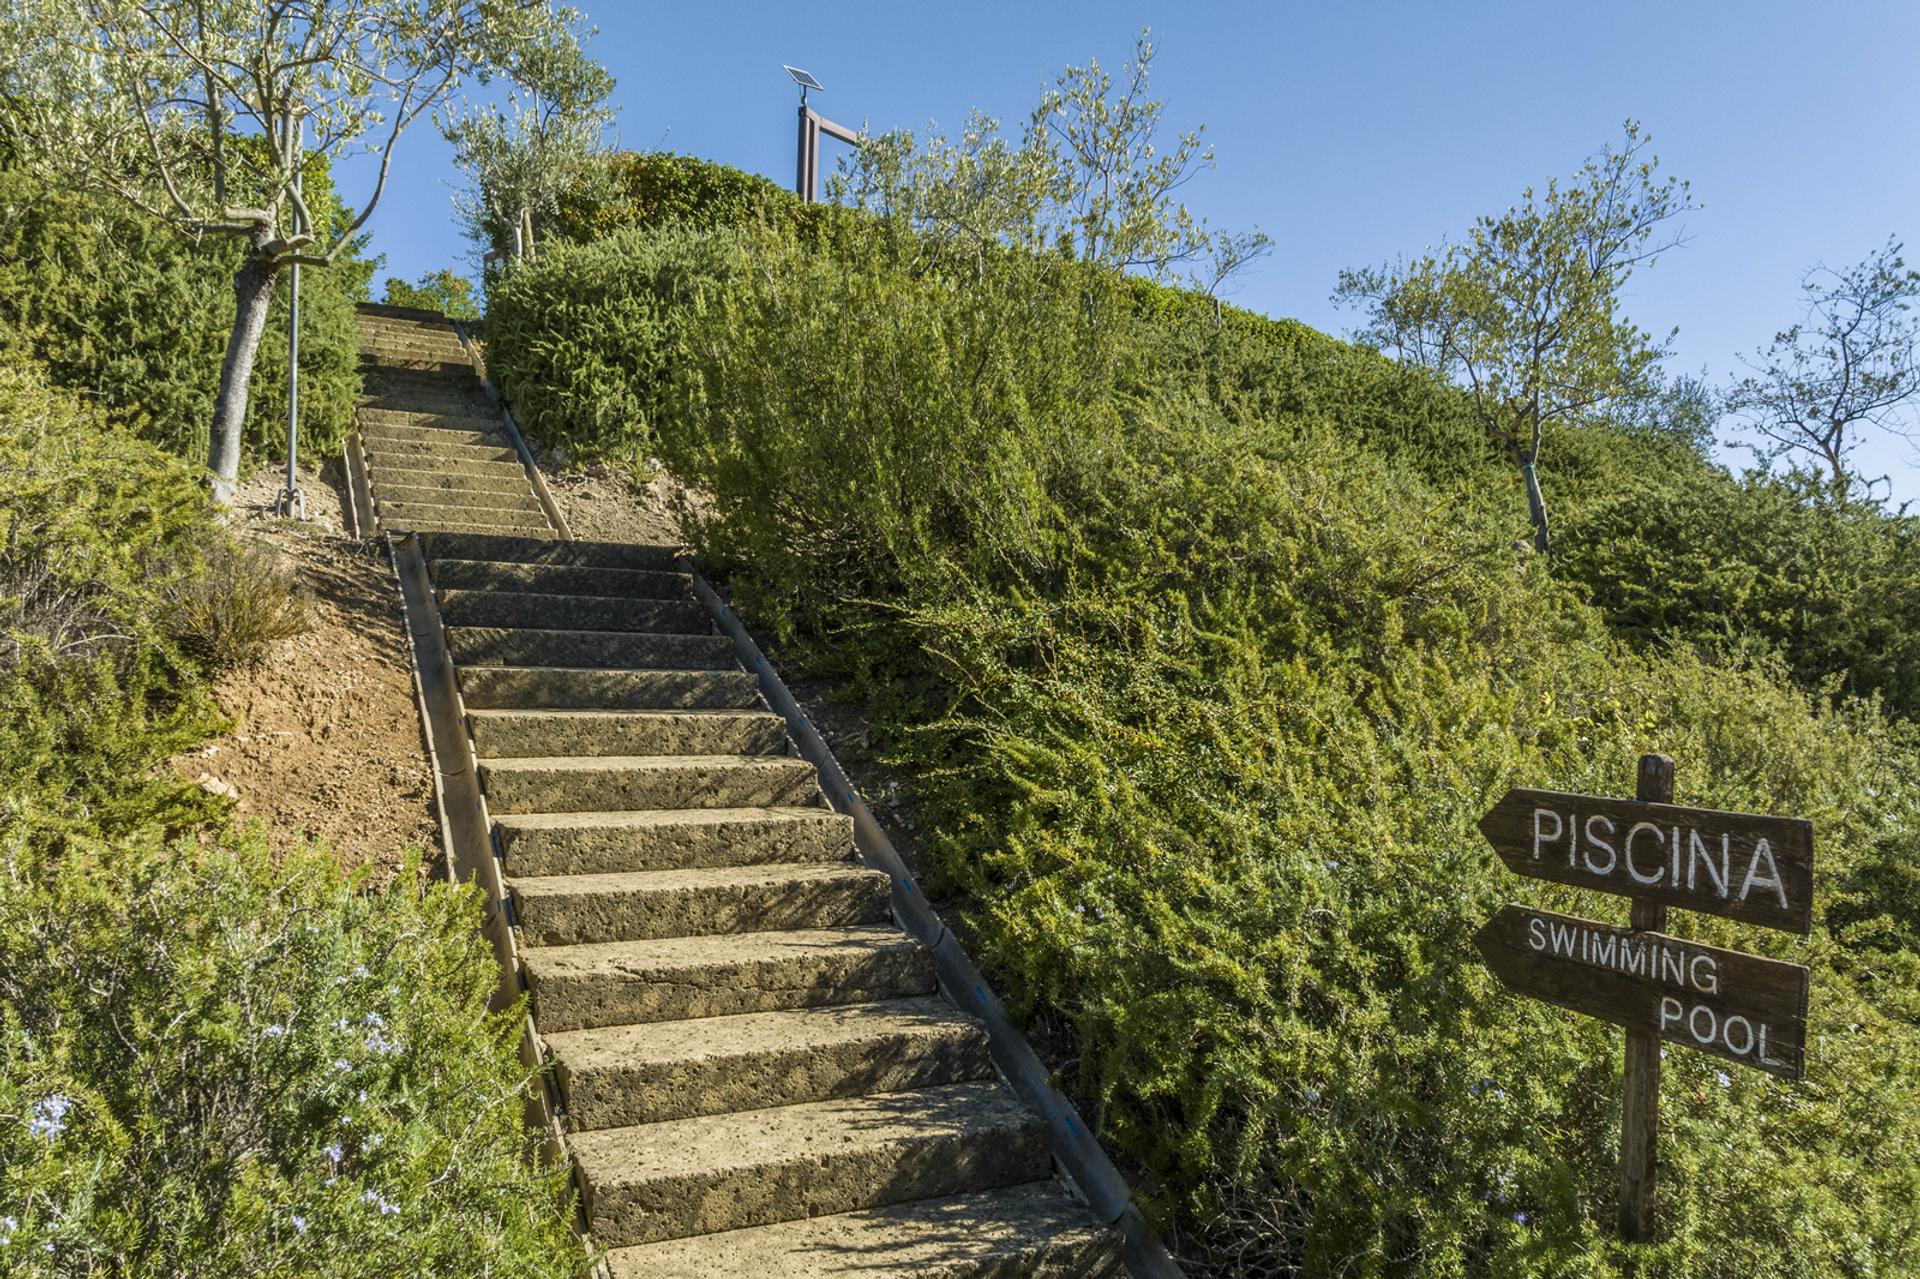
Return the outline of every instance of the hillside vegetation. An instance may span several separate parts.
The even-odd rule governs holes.
[[[0,366],[0,947],[0,1271],[38,1275],[432,1274],[551,1275],[578,1271],[562,1187],[529,1163],[516,1014],[487,1012],[497,973],[470,888],[423,882],[416,849],[396,882],[380,892],[317,844],[276,859],[260,826],[232,830],[229,802],[174,777],[164,762],[229,727],[207,690],[215,664],[246,658],[232,626],[207,645],[205,576],[217,566],[256,573],[212,518],[192,466],[49,384],[36,366]],[[259,589],[237,594],[274,610],[285,601]],[[231,601],[214,609],[226,622],[244,622]]]
[[[805,226],[764,212],[765,192],[728,219],[614,211],[489,290],[489,359],[537,435],[578,455],[660,460],[713,503],[685,516],[695,552],[729,578],[740,606],[867,702],[895,761],[913,767],[942,891],[974,893],[975,948],[1016,1008],[1070,1018],[1081,1047],[1067,1080],[1107,1139],[1147,1171],[1146,1206],[1196,1268],[1222,1275],[1607,1275],[1627,1259],[1613,1229],[1620,1033],[1512,995],[1488,974],[1467,939],[1507,899],[1623,921],[1624,903],[1521,881],[1502,870],[1473,823],[1509,785],[1629,795],[1639,752],[1674,755],[1681,803],[1810,816],[1819,835],[1817,928],[1806,940],[1679,914],[1675,932],[1812,965],[1809,1078],[1794,1085],[1673,1050],[1662,1095],[1660,1243],[1640,1252],[1642,1275],[1882,1275],[1920,1267],[1913,1205],[1920,1170],[1920,742],[1914,731],[1916,522],[1792,477],[1735,476],[1700,455],[1697,422],[1556,424],[1543,473],[1558,519],[1555,557],[1531,554],[1521,484],[1451,387],[1358,347],[1061,254],[989,247],[934,260],[912,227],[876,211],[809,212]]]

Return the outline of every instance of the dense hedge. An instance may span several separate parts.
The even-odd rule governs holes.
[[[42,362],[55,382],[120,415],[143,435],[182,457],[204,460],[222,362],[234,315],[232,280],[244,247],[231,237],[212,237],[196,246],[150,217],[123,207],[45,190],[17,171],[0,169],[0,357]],[[359,392],[358,339],[353,303],[366,298],[373,265],[354,251],[331,269],[305,269],[302,280],[301,409],[303,447],[318,455],[336,454],[349,428]],[[277,289],[251,384],[245,443],[254,456],[283,457],[286,419],[288,285],[283,277]],[[338,221],[349,216],[334,194],[325,157],[316,157],[305,180],[315,216]]]
[[[1343,343],[1176,293],[1098,280],[1052,258],[917,275],[867,242],[814,253],[791,237],[745,227],[727,238],[633,232],[574,251],[582,280],[671,280],[652,300],[593,301],[556,272],[515,316],[517,349],[548,352],[518,394],[553,394],[592,367],[617,368],[663,459],[712,502],[685,525],[699,554],[730,577],[741,607],[850,683],[879,721],[883,752],[910,770],[939,890],[973,893],[976,944],[1018,1009],[1065,1014],[1081,1035],[1072,1081],[1105,1133],[1153,1175],[1150,1207],[1200,1268],[1216,1274],[1616,1274],[1628,1252],[1613,1237],[1619,1033],[1515,997],[1490,978],[1466,939],[1508,897],[1614,919],[1614,905],[1514,880],[1484,846],[1472,822],[1510,784],[1627,794],[1641,750],[1677,756],[1682,802],[1810,815],[1820,832],[1820,925],[1807,943],[1683,916],[1677,931],[1814,965],[1810,1079],[1794,1086],[1674,1051],[1663,1096],[1662,1244],[1642,1254],[1642,1275],[1884,1274],[1920,1266],[1912,1203],[1920,1178],[1920,739],[1869,701],[1826,697],[1801,659],[1821,646],[1863,687],[1898,688],[1899,648],[1869,686],[1871,642],[1841,643],[1841,622],[1695,650],[1727,618],[1825,598],[1841,618],[1867,615],[1783,550],[1816,526],[1857,583],[1897,582],[1904,526],[1869,508],[1829,512],[1708,466],[1683,431],[1563,430],[1551,446],[1567,554],[1551,563],[1513,546],[1527,531],[1512,475],[1449,388]],[[1764,591],[1686,590],[1665,570],[1712,502],[1736,491],[1794,506],[1775,543],[1744,549],[1735,526],[1699,555],[1779,563]],[[1880,602],[1881,632],[1901,633],[1900,604]],[[1659,495],[1676,515],[1629,523]],[[1660,592],[1692,601],[1683,626]]]
[[[228,831],[231,803],[173,777],[166,760],[228,727],[197,668],[166,638],[169,589],[224,539],[188,464],[47,385],[40,369],[0,364],[0,1001],[0,1271],[32,1275],[219,1276],[250,1274],[560,1276],[585,1268],[568,1230],[565,1189],[528,1162],[515,1012],[487,1012],[497,973],[470,889],[422,884],[414,863],[383,893],[343,873],[325,848],[301,848],[277,860],[260,830]]]

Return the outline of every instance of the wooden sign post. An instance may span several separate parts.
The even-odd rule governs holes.
[[[1789,1079],[1803,1078],[1809,970],[1801,966],[1666,936],[1666,913],[1671,905],[1806,934],[1812,921],[1812,831],[1806,820],[1674,807],[1674,761],[1666,755],[1641,756],[1635,801],[1522,789],[1511,790],[1478,825],[1508,868],[1531,877],[1628,896],[1632,900],[1628,929],[1514,904],[1501,909],[1473,938],[1488,964],[1506,984],[1531,997],[1624,1026],[1626,1034],[1618,1228],[1624,1240],[1645,1243],[1652,1237],[1661,1041],[1677,1043]]]

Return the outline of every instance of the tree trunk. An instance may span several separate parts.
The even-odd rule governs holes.
[[[1545,554],[1550,551],[1549,520],[1535,466],[1529,459],[1523,464],[1522,469],[1525,479],[1531,520],[1535,529],[1534,547],[1538,553]]]
[[[253,248],[234,277],[236,311],[222,368],[209,444],[208,480],[215,503],[223,507],[231,505],[242,447],[243,431],[247,413],[250,378],[277,281],[277,270],[259,250],[272,233],[264,227],[255,234]]]

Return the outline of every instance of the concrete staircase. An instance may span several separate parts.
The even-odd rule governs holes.
[[[931,954],[891,924],[888,876],[854,860],[851,821],[826,805],[815,775],[693,594],[672,549],[469,533],[478,507],[442,519],[422,538],[499,857],[538,1035],[554,1065],[566,1133],[593,1239],[608,1248],[612,1279],[785,1279],[846,1275],[993,1279],[1121,1276],[1121,1240],[1054,1179],[1049,1127],[996,1078],[983,1027],[940,997]]]
[[[356,414],[356,431],[348,446],[350,467],[360,466],[371,493],[373,526],[361,532],[449,531],[502,532],[547,539],[557,534],[535,492],[521,456],[490,399],[452,322],[437,312],[363,304],[358,308],[364,393]]]

